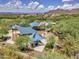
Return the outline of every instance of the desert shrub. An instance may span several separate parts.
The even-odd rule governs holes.
[[[62,48],[61,52],[69,56],[75,56],[78,52],[79,54],[79,45],[78,47],[79,43],[79,40],[75,39],[77,40],[73,39],[75,38],[69,35],[68,34],[66,38],[65,36],[65,40],[64,38]]]
[[[0,41],[4,41],[2,37],[7,34],[8,34],[8,30],[4,28],[0,28]]]
[[[22,36],[21,36],[16,39],[16,44],[20,50],[21,49],[25,46],[24,45],[28,43],[29,39],[30,38],[26,35]]]
[[[51,36],[47,39],[47,43],[45,48],[46,50],[50,49],[54,49],[53,48],[55,41],[55,40],[53,36]]]
[[[72,59],[64,55],[56,53],[47,53],[44,55],[40,55],[33,58],[34,59]]]
[[[1,46],[1,43],[0,46],[0,59],[27,59],[28,58],[26,53],[26,56],[21,55],[19,52],[19,51],[16,46],[10,45],[9,44],[7,45]]]
[[[4,35],[8,33],[8,30],[4,28],[0,28],[0,34]]]
[[[64,16],[59,16],[61,17],[65,17],[60,19],[62,20],[59,20],[57,24],[54,26],[52,26],[52,29],[57,32],[59,32],[59,38],[60,36],[62,40],[63,38],[63,47],[62,47],[65,54],[69,55],[69,56],[75,53],[76,53],[76,50],[78,53],[79,49],[78,46],[79,48],[78,44],[79,46],[79,19],[78,21],[79,17],[78,16],[74,17],[71,15],[66,16],[68,15]],[[64,18],[67,16],[69,18]]]

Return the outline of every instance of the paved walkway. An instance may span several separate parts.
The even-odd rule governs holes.
[[[6,43],[14,44],[15,43],[12,39],[12,34],[12,30],[9,30],[9,33],[5,36],[7,36],[11,37],[11,38],[6,41]]]
[[[43,52],[44,49],[47,43],[46,39],[44,39],[40,41],[44,44],[43,45],[35,47],[34,50],[39,52]]]

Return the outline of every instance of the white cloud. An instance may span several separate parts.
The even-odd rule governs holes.
[[[62,0],[62,2],[68,2],[73,0]]]
[[[2,6],[4,5],[0,4],[0,8],[4,7]]]
[[[20,1],[16,1],[15,5],[13,5],[18,7],[22,5],[22,2]]]
[[[75,8],[79,8],[79,4],[76,4],[72,7]]]
[[[27,7],[28,8],[32,9],[32,10],[36,9],[39,4],[39,2],[33,2],[33,1],[29,3]]]
[[[1,3],[0,5],[0,12],[3,11],[24,11],[22,12],[27,11],[27,12],[30,11],[46,11],[46,9],[44,5],[43,5],[38,2],[33,2],[33,1],[29,3],[27,4],[29,5],[23,4],[20,0],[16,0],[14,1],[12,0],[7,3],[3,5]]]
[[[52,10],[56,8],[53,6],[48,6],[48,10]]]
[[[62,7],[63,6],[58,5],[55,9],[58,9]]]
[[[45,8],[44,5],[39,5],[37,8],[37,10],[43,10]]]
[[[41,12],[39,11],[44,12],[51,10],[60,9],[68,9],[71,10],[69,9],[79,8],[79,4],[74,4],[74,5],[66,3],[65,3],[62,5],[58,5],[57,7],[52,5],[50,5],[47,7],[46,7],[42,4],[41,4],[38,2],[33,2],[33,1],[27,4],[27,5],[22,3],[20,0],[14,0],[16,1],[12,0],[7,3],[3,5],[4,4],[0,4],[0,12],[3,11],[15,11],[19,12],[20,11],[25,12],[32,11],[30,12],[35,11],[37,11]],[[65,1],[72,1],[70,0],[62,0]]]
[[[19,0],[12,0],[7,3],[3,5],[5,6],[4,7],[8,8],[6,7],[11,8],[21,8],[22,6],[22,2]]]
[[[77,8],[79,8],[79,4],[73,4],[75,5],[69,4],[64,4],[61,6],[59,5],[55,8],[58,9],[63,9],[67,10],[68,9],[69,10]]]
[[[64,9],[72,9],[73,7],[73,5],[71,4],[65,4],[59,8]]]

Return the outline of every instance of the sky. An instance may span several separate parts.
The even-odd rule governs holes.
[[[70,10],[75,8],[79,8],[79,0],[0,0],[0,12],[29,12],[27,13],[32,12],[46,12],[50,10],[63,9],[69,9]]]

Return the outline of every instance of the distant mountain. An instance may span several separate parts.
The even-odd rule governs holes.
[[[65,14],[79,14],[79,8],[76,9],[68,10],[61,9],[51,10],[48,12],[44,14],[54,15]]]
[[[33,15],[40,14],[46,14],[53,15],[66,14],[79,14],[79,8],[75,8],[77,9],[68,10],[60,9],[52,10],[45,12],[39,12],[41,11],[37,12],[0,12],[0,14],[29,14]]]
[[[47,12],[0,12],[0,14],[29,14],[33,15],[38,14],[43,14]]]

